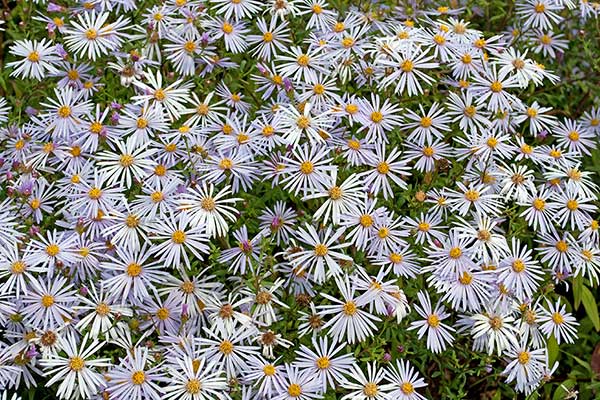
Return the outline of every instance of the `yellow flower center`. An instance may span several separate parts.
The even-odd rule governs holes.
[[[201,382],[196,378],[193,378],[188,381],[185,386],[186,391],[191,394],[195,395],[199,393],[200,393],[202,386]]]
[[[403,257],[401,254],[397,253],[391,253],[389,256],[390,261],[395,264],[401,263],[403,259]]]
[[[356,314],[357,312],[357,308],[356,304],[352,301],[347,301],[343,306],[343,313],[347,316],[352,316]]]
[[[578,141],[580,136],[580,134],[576,131],[571,131],[570,133],[569,131],[568,138],[572,141]]]
[[[519,273],[520,273],[525,270],[526,266],[524,262],[520,259],[517,259],[512,262],[512,268],[514,272]]]
[[[220,352],[226,355],[228,355],[232,353],[234,349],[234,344],[227,340],[225,340],[220,344],[219,348]]]
[[[181,230],[176,230],[172,235],[172,241],[177,244],[182,244],[185,242],[186,238],[186,233]]]
[[[89,190],[88,195],[89,198],[93,200],[97,200],[101,197],[102,193],[102,192],[99,188],[95,187],[94,187],[93,188]]]
[[[48,308],[52,306],[53,305],[55,301],[53,296],[49,294],[46,294],[41,297],[41,305],[46,308]]]
[[[450,258],[454,259],[458,259],[462,254],[462,250],[458,247],[454,247],[450,249],[449,254]]]
[[[555,312],[552,315],[552,320],[555,324],[560,325],[564,323],[564,318],[561,313]]]
[[[330,364],[331,364],[330,361],[329,357],[325,356],[321,357],[319,357],[316,361],[316,365],[318,369],[323,370],[329,368]]]
[[[93,28],[91,28],[87,30],[85,34],[87,39],[90,40],[95,40],[97,37],[98,36],[97,31]]]
[[[305,161],[301,163],[300,167],[300,171],[301,173],[306,175],[311,174],[314,170],[314,166],[312,162],[308,161]]]
[[[408,382],[403,382],[400,388],[402,392],[406,395],[409,395],[413,393],[414,391],[414,387],[412,383]]]
[[[130,277],[138,277],[142,272],[142,266],[139,264],[134,262],[134,263],[129,264],[126,269],[126,274]]]
[[[426,128],[430,127],[431,126],[433,122],[432,118],[428,117],[429,116],[424,116],[423,118],[422,116],[420,123],[421,127]]]
[[[301,129],[307,129],[310,125],[310,119],[307,117],[303,115],[299,117],[296,122],[297,126]]]
[[[231,159],[227,158],[223,158],[220,162],[219,164],[219,168],[225,170],[230,170],[233,166],[233,162]]]
[[[314,252],[316,256],[320,257],[324,257],[328,253],[328,249],[326,245],[322,244],[317,244],[314,249]]]
[[[406,73],[413,71],[414,67],[414,65],[412,61],[410,60],[404,60],[400,65],[401,70]]]
[[[26,265],[24,262],[19,260],[11,264],[11,272],[16,275],[23,273],[26,269],[27,266]]]
[[[535,12],[538,13],[544,13],[545,11],[545,5],[543,3],[539,2],[534,7]]]
[[[40,58],[40,56],[38,52],[36,51],[32,51],[27,57],[27,59],[31,62],[35,63],[39,62]]]
[[[384,161],[382,162],[381,162],[377,165],[377,169],[378,173],[382,174],[386,175],[385,174],[389,173],[390,169],[390,167],[388,163]]]
[[[459,282],[463,285],[469,285],[472,281],[473,275],[472,275],[466,271],[464,271],[459,277]]]
[[[208,197],[201,199],[201,208],[206,211],[214,211],[216,207],[216,203],[214,199],[209,197]]]
[[[301,395],[302,391],[302,390],[301,386],[295,383],[293,383],[288,386],[288,394],[292,397],[298,397]]]
[[[69,106],[65,105],[58,107],[57,113],[60,118],[67,118],[71,116],[71,109]]]
[[[122,154],[120,157],[119,162],[122,167],[127,168],[134,164],[135,159],[132,155],[128,154]]]
[[[184,45],[184,50],[189,53],[191,53],[195,51],[196,49],[196,44],[192,41],[187,41]]]
[[[85,365],[85,360],[82,358],[78,356],[74,356],[69,359],[69,367],[72,371],[77,372],[78,372],[84,369]]]
[[[270,32],[265,32],[263,35],[263,41],[268,43],[272,41],[273,41],[273,37],[274,37],[272,33]]]
[[[465,193],[465,197],[468,201],[473,202],[477,201],[478,200],[480,196],[478,192],[474,190],[471,189],[466,191]]]
[[[276,372],[275,366],[271,364],[268,364],[263,367],[263,373],[267,376],[274,376]]]
[[[105,316],[109,314],[111,310],[109,306],[106,303],[102,302],[97,305],[95,310],[97,314],[101,316]]]
[[[59,254],[60,250],[60,248],[57,244],[51,243],[53,244],[48,245],[45,250],[48,256],[53,257],[54,257]]]
[[[571,199],[567,201],[566,206],[568,210],[573,211],[577,210],[578,208],[578,203],[575,199]]]
[[[518,362],[523,365],[527,364],[529,362],[530,358],[530,353],[526,351],[525,351],[518,353]]]
[[[163,307],[160,307],[156,312],[156,316],[159,320],[164,321],[169,318],[170,312],[167,308]]]
[[[432,314],[428,316],[427,321],[428,325],[434,328],[436,328],[439,326],[440,322],[440,320],[438,316],[434,314]]]
[[[230,24],[226,22],[224,22],[222,27],[222,31],[226,34],[230,34],[232,33],[234,29],[233,25]]]
[[[141,371],[136,371],[132,374],[131,379],[131,380],[133,384],[138,386],[143,384],[146,380],[146,377],[145,372],[140,370]]]
[[[363,393],[368,397],[375,397],[378,393],[378,388],[377,384],[372,382],[369,382],[364,385],[363,389]]]
[[[329,195],[332,200],[337,200],[341,198],[343,194],[342,190],[339,186],[335,186],[330,189],[329,190]]]
[[[297,59],[297,64],[303,67],[305,67],[309,64],[310,60],[309,56],[305,54],[301,54]]]
[[[490,86],[491,91],[495,93],[502,91],[503,87],[500,81],[494,81]]]

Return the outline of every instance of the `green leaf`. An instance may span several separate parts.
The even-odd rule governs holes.
[[[600,331],[600,317],[598,313],[597,305],[593,295],[589,289],[585,286],[582,286],[582,300],[586,313],[594,325],[596,331]]]
[[[548,363],[549,365],[553,365],[556,360],[558,359],[559,351],[559,347],[557,342],[554,336],[552,334],[548,340],[547,344],[548,356]]]
[[[563,382],[558,387],[554,393],[553,397],[553,400],[561,400],[565,399],[570,390],[574,387],[576,382],[574,380],[568,379]]]
[[[583,276],[584,275],[580,274],[574,278],[573,286],[574,300],[574,310],[577,310],[580,306],[583,287]]]

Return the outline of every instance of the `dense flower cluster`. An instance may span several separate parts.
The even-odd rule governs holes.
[[[596,19],[600,6],[588,0],[517,0],[514,30],[486,38],[461,16],[466,9],[429,5],[422,9],[388,8],[376,4],[339,13],[324,0],[170,0],[155,3],[132,0],[94,0],[73,5],[39,4],[34,19],[47,28],[47,37],[16,40],[9,48],[9,68],[14,79],[37,80],[48,89],[46,98],[31,99],[24,113],[1,100],[1,157],[0,258],[0,384],[5,396],[36,386],[49,386],[60,399],[240,399],[314,400],[331,393],[344,400],[424,399],[427,383],[408,357],[389,354],[365,361],[355,347],[397,330],[412,331],[432,354],[448,351],[459,338],[478,352],[502,359],[504,379],[520,392],[530,393],[551,376],[557,365],[549,362],[547,342],[572,343],[579,323],[553,289],[581,276],[596,285],[600,270],[598,187],[583,164],[600,138],[600,108],[589,109],[578,119],[564,118],[529,96],[529,88],[554,85],[560,78],[539,62],[565,50],[569,42],[553,31],[567,15]]]

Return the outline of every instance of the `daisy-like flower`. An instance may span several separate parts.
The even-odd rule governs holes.
[[[40,326],[44,328],[59,327],[63,324],[65,319],[71,319],[71,307],[77,300],[72,289],[72,285],[67,284],[67,279],[61,277],[57,277],[52,280],[44,281],[37,279],[31,280],[31,291],[22,299],[25,306],[23,312],[27,317],[28,322],[34,326]]]
[[[102,334],[111,337],[115,337],[117,330],[113,328],[118,316],[132,316],[132,311],[130,308],[118,305],[106,294],[103,288],[101,288],[99,294],[95,284],[91,284],[85,287],[89,290],[87,297],[79,295],[78,298],[84,304],[73,307],[77,310],[85,314],[77,323],[76,328],[83,332],[89,328],[89,333],[90,337],[96,339]]]
[[[175,359],[176,363],[168,366],[169,375],[171,379],[170,383],[165,389],[164,400],[207,400],[211,399],[224,400],[229,398],[225,393],[228,387],[226,379],[223,375],[223,371],[217,369],[215,362],[209,363],[203,358],[197,359],[193,359],[186,355],[183,359],[179,358]]]
[[[198,338],[198,342],[202,345],[201,352],[208,362],[215,362],[218,367],[226,371],[228,379],[234,378],[247,370],[248,361],[254,356],[258,355],[258,347],[244,344],[254,332],[250,329],[236,328],[229,332],[219,329],[215,331],[205,328],[206,337]]]
[[[388,394],[390,398],[401,400],[425,400],[426,398],[415,390],[427,386],[423,378],[419,376],[419,372],[406,360],[396,360],[396,365],[391,365],[385,370],[388,382],[389,381],[392,389]]]
[[[468,131],[473,133],[480,132],[490,127],[491,123],[485,111],[481,109],[483,106],[477,105],[472,92],[468,90],[462,92],[461,96],[453,92],[449,92],[449,99],[445,106],[448,108],[447,114],[452,117],[452,122],[459,122],[459,127],[464,131]]]
[[[379,82],[379,87],[386,88],[395,84],[394,92],[399,93],[406,93],[410,96],[424,93],[421,85],[420,80],[429,85],[436,81],[421,70],[433,69],[439,66],[438,62],[433,62],[435,56],[429,56],[426,51],[418,46],[407,45],[409,46],[399,46],[391,51],[390,58],[382,58],[377,62],[384,67],[390,67],[394,71]]]
[[[533,259],[532,249],[528,249],[526,245],[521,246],[520,240],[513,237],[511,245],[511,252],[510,256],[501,261],[498,267],[498,279],[513,293],[519,298],[532,298],[533,293],[539,286],[543,278],[543,271],[538,261]]]
[[[504,351],[512,347],[518,346],[518,342],[517,338],[518,330],[514,325],[515,319],[507,312],[502,313],[491,309],[486,309],[485,313],[480,313],[476,314],[471,317],[472,323],[471,332],[474,339],[481,341],[489,354],[491,354],[496,350],[498,356]]]
[[[434,353],[439,353],[446,349],[447,345],[452,343],[454,339],[452,335],[454,328],[441,322],[449,316],[444,307],[439,301],[433,309],[428,293],[421,291],[417,293],[420,305],[413,306],[417,312],[424,320],[415,321],[410,324],[409,330],[413,330],[418,329],[417,334],[420,340],[427,331],[427,348]]]
[[[121,47],[126,35],[123,31],[129,24],[129,19],[122,16],[116,21],[111,23],[106,23],[110,13],[106,12],[97,14],[94,9],[92,12],[77,14],[78,22],[71,21],[72,27],[65,30],[65,41],[69,50],[83,57],[85,56],[94,61],[98,58],[120,48]]]
[[[597,207],[590,202],[595,201],[594,197],[585,195],[579,192],[575,185],[568,185],[563,189],[553,192],[550,197],[553,201],[557,203],[556,210],[554,217],[555,221],[563,228],[570,226],[570,229],[577,229],[582,230],[586,228],[586,223],[590,218],[590,214],[596,211]]]
[[[139,88],[142,94],[131,98],[138,104],[144,104],[149,101],[151,105],[155,105],[159,111],[164,111],[168,116],[171,121],[177,120],[186,109],[186,105],[191,99],[189,96],[189,90],[191,87],[191,82],[185,82],[180,79],[163,88],[163,78],[160,70],[156,70],[156,75],[149,71],[144,72],[144,76],[148,84],[142,82],[138,80],[133,81],[134,85]]]
[[[537,349],[531,349],[522,344],[516,347],[512,347],[507,353],[507,356],[510,361],[502,373],[507,376],[506,383],[516,381],[516,389],[527,393],[527,389],[533,381],[537,386],[537,382],[543,378],[547,356],[545,348]]]
[[[367,365],[367,372],[366,376],[362,369],[355,365],[349,372],[352,380],[347,379],[340,385],[345,388],[351,391],[341,399],[344,400],[385,400],[390,398],[389,393],[392,386],[388,383],[383,383],[387,373],[384,369],[380,369],[372,362]]]
[[[496,66],[485,69],[484,75],[477,75],[473,76],[474,84],[467,89],[472,92],[477,99],[477,104],[487,104],[487,109],[493,112],[509,109],[509,110],[522,108],[521,101],[515,96],[507,92],[506,89],[519,87],[516,77],[505,72],[498,72]]]
[[[333,170],[330,179],[330,183],[326,186],[326,190],[323,190],[311,195],[304,197],[303,201],[315,198],[327,197],[325,203],[314,213],[313,218],[316,219],[323,217],[323,223],[326,225],[330,217],[334,225],[339,225],[341,221],[341,215],[357,212],[362,202],[364,195],[361,178],[356,174],[350,175],[339,187],[336,182],[337,178],[337,171]]]
[[[523,24],[525,28],[530,28],[547,30],[552,29],[553,24],[557,24],[563,19],[557,13],[563,8],[554,2],[550,0],[525,0],[517,5],[517,15],[521,16],[524,20]]]
[[[48,109],[47,113],[41,115],[46,119],[47,123],[45,130],[47,133],[51,133],[54,138],[67,138],[80,130],[83,123],[81,116],[88,113],[91,108],[91,104],[89,100],[85,101],[81,101],[82,97],[82,92],[74,91],[70,88],[60,90],[54,89],[56,99],[49,99],[49,103],[42,103],[42,105]]]
[[[103,344],[95,340],[88,344],[88,338],[87,334],[82,340],[77,339],[74,334],[70,334],[65,338],[61,340],[59,346],[66,355],[66,358],[57,354],[52,354],[47,358],[42,359],[41,363],[47,370],[45,374],[51,376],[51,379],[47,382],[46,386],[50,386],[55,383],[60,382],[56,393],[59,398],[66,399],[81,397],[85,399],[90,399],[102,388],[106,385],[104,378],[96,369],[110,366],[110,359],[106,358],[90,358],[99,351]]]
[[[237,246],[223,250],[219,258],[219,262],[228,265],[230,270],[234,273],[239,272],[243,274],[247,271],[255,271],[254,265],[258,265],[260,261],[259,255],[260,251],[260,242],[262,238],[260,234],[249,240],[247,228],[245,225],[233,233],[233,235],[237,242]]]
[[[302,138],[306,138],[313,146],[317,143],[324,143],[329,136],[328,132],[332,126],[332,121],[327,112],[320,112],[312,113],[313,107],[311,103],[305,103],[301,111],[292,105],[284,106],[279,112],[281,116],[282,139],[289,145],[297,145]]]
[[[17,41],[10,49],[10,53],[17,57],[25,57],[22,60],[10,62],[5,66],[15,69],[11,72],[11,76],[15,76],[21,78],[32,78],[40,81],[45,78],[48,74],[56,74],[58,71],[55,65],[60,59],[57,55],[54,47],[51,41],[43,39],[39,42],[25,39]]]
[[[101,263],[101,268],[106,272],[107,276],[102,280],[102,285],[109,295],[121,299],[121,303],[125,304],[127,299],[141,300],[148,297],[150,292],[157,293],[156,284],[165,282],[168,275],[162,268],[158,261],[149,262],[150,254],[145,244],[141,249],[137,251],[127,250],[117,247],[117,257],[108,256],[108,261]]]
[[[327,227],[326,231],[319,234],[312,225],[306,223],[306,229],[299,227],[296,235],[300,241],[306,244],[309,249],[304,250],[291,254],[291,263],[296,266],[310,273],[311,278],[317,283],[322,283],[332,276],[340,276],[342,272],[340,264],[343,262],[351,262],[353,259],[339,250],[349,246],[349,243],[336,243],[346,228],[339,228],[334,232],[331,226]]]
[[[267,23],[263,18],[256,19],[256,25],[260,31],[260,35],[248,35],[248,41],[251,46],[255,46],[252,52],[253,55],[268,62],[272,60],[279,53],[285,52],[291,42],[288,36],[290,31],[286,20],[278,24],[275,18],[271,20],[268,26]]]
[[[571,152],[583,153],[587,155],[591,155],[590,151],[595,145],[594,139],[596,135],[583,128],[580,124],[575,121],[567,119],[562,122],[559,122],[557,127],[553,131],[554,135],[557,139],[557,142]]]
[[[400,116],[401,109],[397,106],[392,104],[387,98],[381,106],[381,100],[379,96],[375,94],[371,94],[371,101],[363,100],[359,100],[359,110],[355,120],[362,125],[359,131],[367,131],[365,140],[369,143],[376,143],[382,141],[388,143],[387,133],[400,125],[402,120]]]
[[[187,192],[183,193],[179,200],[179,209],[190,214],[190,222],[194,225],[206,226],[205,232],[208,237],[223,236],[228,230],[228,224],[226,220],[235,221],[237,209],[228,204],[234,204],[242,199],[236,198],[227,198],[231,193],[230,187],[226,186],[215,194],[215,189],[214,185],[207,186],[204,182],[201,187],[193,188],[188,188]]]
[[[336,169],[331,164],[330,149],[305,144],[294,148],[293,157],[282,157],[285,166],[283,172],[288,175],[281,182],[290,193],[297,195],[301,191],[304,197],[311,192],[323,190],[327,190],[331,178],[327,174],[327,172],[335,173]]]
[[[406,118],[409,120],[403,125],[403,128],[410,129],[414,128],[407,138],[408,141],[416,142],[420,145],[433,142],[433,137],[439,139],[443,139],[443,132],[450,130],[449,126],[450,118],[446,116],[439,103],[433,103],[431,107],[426,114],[421,104],[419,107],[422,115],[417,114],[408,108]]]
[[[150,362],[149,349],[145,347],[135,346],[128,356],[124,358],[120,358],[119,363],[107,373],[108,381],[107,390],[111,397],[122,398],[126,398],[132,400],[159,400],[163,398],[164,392],[164,388],[157,384],[165,380],[163,375],[160,371],[161,365],[149,367]]]
[[[542,308],[542,315],[539,316],[540,329],[548,339],[552,335],[559,344],[563,342],[569,343],[573,343],[577,337],[577,327],[579,324],[576,319],[571,313],[566,312],[566,306],[559,300],[553,305],[548,299],[547,304],[547,309]]]
[[[556,126],[557,123],[555,115],[546,114],[553,109],[550,107],[541,107],[535,100],[530,106],[525,108],[522,113],[514,118],[514,122],[518,124],[528,121],[529,123],[529,133],[534,136],[543,130],[550,130]]]
[[[293,228],[296,222],[296,218],[297,214],[294,210],[287,208],[286,203],[282,201],[277,201],[273,209],[267,209],[259,216],[260,224],[260,228],[263,236],[270,236],[274,238],[275,242],[278,246],[289,241],[290,236],[293,235],[294,230]]]
[[[313,49],[309,49],[306,53],[299,47],[295,46],[290,48],[289,52],[285,55],[279,55],[277,60],[281,62],[278,69],[283,76],[292,78],[296,81],[301,80],[308,80],[311,78],[316,78],[316,72],[327,73],[325,66],[326,63],[323,56],[321,53],[319,48]]]
[[[352,371],[352,367],[355,363],[354,357],[350,354],[339,355],[340,351],[346,346],[345,343],[338,343],[333,340],[330,344],[327,337],[321,337],[318,342],[316,338],[312,339],[313,350],[302,344],[297,353],[297,357],[294,364],[311,375],[317,376],[321,383],[321,389],[323,393],[326,392],[328,387],[335,388],[337,385],[345,380],[345,376]]]
[[[468,187],[461,182],[455,182],[461,191],[447,190],[449,202],[452,206],[452,210],[458,211],[459,215],[464,216],[473,208],[476,213],[484,215],[486,214],[497,215],[501,206],[500,197],[496,194],[492,193],[491,187],[483,184],[476,185],[478,184],[470,183]]]
[[[211,29],[213,32],[213,38],[216,40],[223,38],[226,50],[235,54],[242,53],[248,46],[246,35],[251,31],[246,27],[246,23],[243,21],[236,21],[226,18],[225,19],[219,18],[212,18],[204,23],[206,27]],[[242,2],[248,3],[254,0],[245,0]]]
[[[376,147],[376,155],[373,160],[368,161],[368,165],[375,169],[358,174],[363,178],[364,184],[372,193],[376,195],[383,191],[383,195],[384,199],[393,198],[394,196],[392,188],[390,184],[390,180],[395,184],[402,189],[406,189],[407,185],[399,176],[410,176],[409,169],[406,165],[406,161],[402,159],[400,150],[395,146],[386,157],[384,144]]]
[[[191,252],[197,259],[203,259],[202,253],[208,253],[209,248],[206,244],[207,238],[205,234],[203,226],[190,226],[191,216],[187,213],[183,212],[176,216],[172,214],[169,217],[161,219],[159,223],[153,225],[153,238],[162,241],[151,249],[156,258],[164,262],[166,266],[175,267],[179,267],[183,258],[183,264],[189,269],[191,265],[187,251]]]
[[[271,398],[273,400],[314,400],[322,398],[319,382],[315,379],[313,375],[305,371],[303,371],[289,364],[285,364],[285,377],[282,384],[281,391]]]
[[[321,295],[333,303],[332,305],[322,305],[317,307],[321,314],[326,315],[333,314],[333,317],[321,328],[325,329],[329,328],[329,334],[336,342],[340,342],[344,337],[349,344],[363,341],[367,338],[373,335],[374,328],[376,329],[374,322],[379,321],[379,318],[361,309],[361,304],[357,303],[357,299],[354,294],[355,290],[347,275],[336,279],[336,283],[342,296],[342,300],[321,292]]]

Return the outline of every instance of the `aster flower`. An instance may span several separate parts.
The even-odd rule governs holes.
[[[24,57],[24,60],[14,61],[5,65],[9,68],[15,68],[11,76],[26,78],[32,78],[40,81],[48,74],[52,74],[58,71],[55,65],[60,59],[56,54],[51,41],[47,41],[43,38],[40,42],[27,40],[17,41],[10,49],[10,53],[18,57]]]
[[[134,400],[140,400],[144,399],[155,400],[161,399],[164,393],[164,389],[157,384],[165,379],[160,372],[161,365],[150,367],[149,353],[148,348],[136,346],[126,358],[121,358],[119,364],[110,370],[107,375],[110,380],[108,381],[107,390],[111,396],[125,397]]]
[[[48,358],[42,359],[42,364],[47,370],[46,374],[52,377],[45,386],[49,386],[60,381],[61,382],[57,391],[57,397],[67,399],[80,396],[85,399],[91,399],[99,390],[105,386],[105,382],[102,376],[96,369],[110,366],[109,358],[90,358],[102,347],[102,343],[95,340],[88,344],[88,337],[86,336],[79,342],[74,335],[70,335],[61,341],[60,346],[65,353],[67,357],[63,357],[58,355],[52,355]]]
[[[450,315],[445,312],[445,308],[438,302],[433,309],[428,293],[421,291],[416,294],[421,306],[414,305],[416,312],[425,320],[413,321],[408,329],[411,330],[418,329],[418,337],[421,338],[427,331],[427,348],[434,353],[438,353],[444,351],[447,345],[452,343],[454,339],[451,333],[455,329],[441,322]]]

